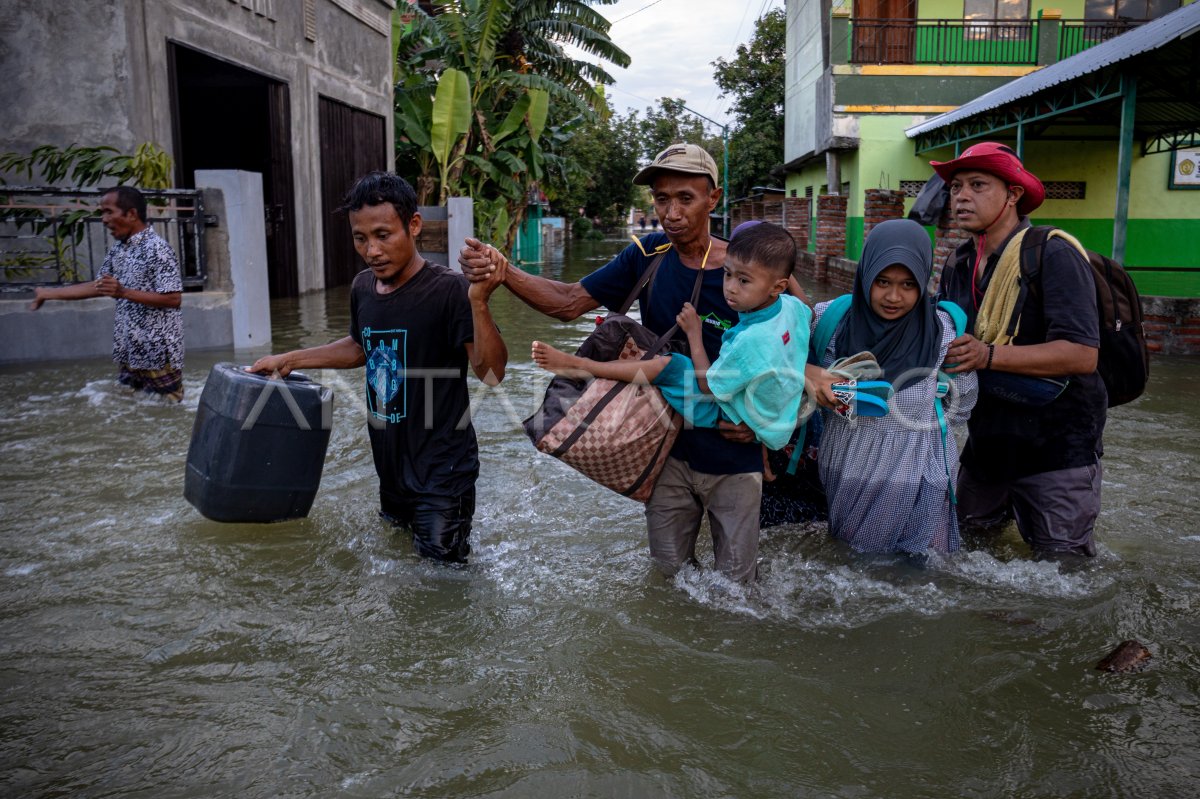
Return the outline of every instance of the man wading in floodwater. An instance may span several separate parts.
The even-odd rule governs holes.
[[[354,368],[367,365],[366,388],[370,441],[380,485],[381,517],[411,531],[415,550],[424,557],[461,564],[467,562],[479,464],[475,431],[470,423],[466,371],[467,364],[481,381],[494,386],[503,380],[508,353],[486,303],[498,280],[469,283],[445,266],[428,263],[414,246],[422,225],[414,191],[405,180],[391,173],[375,172],[357,180],[344,201],[356,250],[367,266],[352,283],[350,334],[336,343],[260,358],[249,370],[284,375],[301,368]]]
[[[120,186],[104,191],[99,208],[102,222],[117,241],[105,257],[99,278],[94,281],[59,287],[38,287],[30,307],[35,311],[47,300],[76,300],[105,296],[115,298],[113,361],[119,366],[118,382],[146,393],[158,395],[177,402],[182,400],[184,345],[181,305],[182,280],[176,256],[169,244],[155,233],[146,222],[146,200],[139,190],[128,186]]]
[[[968,148],[957,160],[931,164],[949,186],[951,211],[958,226],[972,236],[951,255],[942,277],[941,293],[968,312],[968,334],[954,340],[945,357],[949,374],[977,370],[981,394],[968,423],[969,437],[962,457],[958,483],[958,514],[964,528],[994,527],[1012,517],[1037,557],[1069,555],[1094,556],[1093,528],[1100,509],[1102,434],[1106,420],[1107,392],[1098,372],[1099,320],[1091,268],[1074,246],[1058,236],[1047,239],[1038,277],[1030,283],[1015,337],[1001,347],[994,342],[1009,328],[1009,318],[997,312],[988,324],[989,308],[1004,308],[1004,292],[1017,291],[1021,241],[1031,224],[1027,217],[1044,201],[1044,187],[1008,147],[987,141]],[[1055,378],[1067,386],[1049,402],[1035,390],[1051,386],[1044,378]]]
[[[739,320],[725,300],[723,289],[727,242],[709,235],[709,216],[721,198],[715,161],[701,147],[676,143],[659,154],[653,162],[634,177],[634,184],[651,186],[656,220],[662,220],[663,232],[652,233],[621,251],[610,263],[571,285],[508,268],[508,262],[493,249],[470,239],[459,258],[464,272],[471,281],[499,280],[532,309],[567,322],[601,306],[617,309],[658,254],[666,253],[653,279],[638,297],[643,325],[660,336],[672,327],[684,303],[689,302],[698,271],[703,271],[702,287],[696,309],[703,322],[703,340],[710,362],[718,358],[722,334]],[[707,509],[717,569],[735,581],[748,582],[755,577],[759,534],[758,508],[747,510],[736,498],[744,492],[759,492],[763,468],[761,449],[748,427],[721,421],[719,429],[683,429],[645,508],[650,554],[663,573],[671,576],[687,563],[695,564],[695,547],[703,515]]]

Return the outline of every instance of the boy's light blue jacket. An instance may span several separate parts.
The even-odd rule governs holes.
[[[804,388],[804,368],[807,358],[811,311],[800,299],[784,294],[764,310],[740,314],[739,323],[723,334],[720,354],[707,373],[707,381],[713,397],[701,394],[695,378],[694,366],[688,357],[676,354],[654,382],[661,389],[666,400],[693,425],[699,427],[716,427],[720,417],[749,426],[759,440],[770,449],[780,449],[787,444],[796,426]]]

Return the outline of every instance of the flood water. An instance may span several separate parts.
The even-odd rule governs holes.
[[[1195,797],[1200,773],[1200,359],[1158,358],[1147,397],[1112,412],[1107,431],[1100,557],[1078,572],[1030,561],[1016,532],[924,569],[854,556],[815,523],[764,531],[760,583],[747,595],[704,570],[665,581],[648,561],[641,506],[603,490],[532,448],[518,426],[549,380],[528,358],[531,338],[571,347],[583,338],[591,322],[559,323],[537,316],[501,290],[494,306],[512,353],[502,392],[472,383],[483,464],[471,567],[457,570],[419,561],[407,540],[376,519],[376,481],[365,431],[360,371],[311,373],[336,391],[334,425],[319,495],[308,519],[269,525],[227,525],[203,519],[182,497],[185,457],[197,404],[209,367],[220,360],[248,362],[259,353],[189,352],[182,408],[125,395],[104,359],[0,370],[0,794],[7,796],[278,797]],[[274,304],[275,350],[318,344],[346,334],[346,290]],[[1116,644],[1133,637],[1147,644],[1154,657],[1143,673],[1111,676],[1093,667]],[[540,269],[572,281],[605,261],[621,241],[585,244]]]

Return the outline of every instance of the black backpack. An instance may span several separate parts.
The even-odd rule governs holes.
[[[1100,327],[1100,343],[1097,369],[1107,389],[1109,407],[1125,404],[1140,396],[1144,391],[1149,375],[1149,355],[1144,335],[1142,309],[1138,292],[1131,278],[1121,265],[1109,257],[1087,250],[1088,259],[1095,285]],[[1021,261],[1022,286],[1010,328],[1014,328],[1028,288],[1040,275],[1043,251],[1049,234],[1056,228],[1049,226],[1034,226],[1027,231],[1022,242]]]

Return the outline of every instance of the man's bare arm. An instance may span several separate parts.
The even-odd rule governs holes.
[[[1063,340],[1057,340],[1038,344],[1019,346],[997,346],[992,353],[991,366],[987,366],[989,354],[988,345],[968,334],[955,339],[948,350],[945,361],[955,366],[946,368],[947,373],[954,374],[983,368],[1037,377],[1054,377],[1089,374],[1095,371],[1098,357],[1098,348]]]
[[[247,369],[252,372],[272,374],[278,373],[283,378],[296,369],[326,368],[355,368],[365,364],[366,357],[362,349],[352,337],[348,336],[329,344],[262,357]]]
[[[473,283],[492,280],[499,270],[504,285],[514,294],[532,308],[544,314],[563,321],[570,321],[598,307],[599,303],[578,283],[568,284],[529,274],[513,267],[499,251],[474,239],[468,239],[460,252],[459,261],[464,275]]]
[[[498,385],[504,378],[508,355],[506,345],[491,315],[487,299],[471,296],[471,302],[474,336],[474,340],[465,346],[474,373],[478,379],[490,386]]]
[[[151,307],[162,308],[180,308],[182,292],[156,292],[133,289],[123,286],[114,275],[105,275],[95,282],[96,290],[100,295],[113,297],[115,299],[124,299]]]
[[[30,305],[30,310],[38,310],[46,300],[61,300],[66,301],[92,298],[102,296],[101,292],[97,288],[98,281],[90,281],[88,282],[56,287],[39,287],[35,289],[35,296]]]

